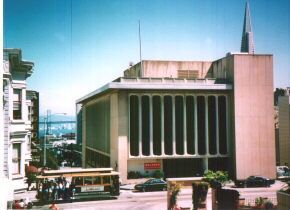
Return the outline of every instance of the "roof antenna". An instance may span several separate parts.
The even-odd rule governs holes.
[[[142,53],[141,38],[141,24],[139,19],[138,23],[139,21],[139,50],[140,60],[141,68],[141,72],[140,77],[142,73],[143,75],[143,66],[142,57]]]

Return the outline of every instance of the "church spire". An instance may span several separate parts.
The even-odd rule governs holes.
[[[245,12],[244,19],[243,32],[242,36],[241,51],[242,52],[244,52],[252,54],[254,53],[254,47],[253,34],[251,24],[250,13],[249,4],[247,0],[246,2]]]

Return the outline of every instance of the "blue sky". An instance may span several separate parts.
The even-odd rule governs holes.
[[[51,109],[53,113],[64,112],[74,115],[75,111],[75,100],[122,75],[130,62],[138,63],[139,59],[138,28],[138,20],[141,19],[142,53],[142,59],[169,60],[214,60],[225,56],[227,52],[238,52],[240,48],[244,12],[245,0],[86,0],[4,0],[4,48],[21,48],[23,52],[23,59],[33,61],[35,65],[35,71],[28,80],[28,88],[40,91],[40,108],[42,114],[47,109]],[[255,48],[256,53],[267,53],[274,54],[274,87],[283,87],[290,86],[290,0],[250,0],[250,6]]]

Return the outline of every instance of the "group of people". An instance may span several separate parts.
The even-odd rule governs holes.
[[[42,183],[39,184],[38,190],[38,194],[37,194],[39,199],[45,201],[65,200],[69,199],[69,198],[74,196],[75,190],[75,184],[70,182],[64,178],[59,178],[55,180],[49,180],[45,179]]]
[[[30,200],[28,199],[22,199],[18,200],[15,200],[12,205],[12,209],[31,209],[32,207],[32,203],[28,201]]]

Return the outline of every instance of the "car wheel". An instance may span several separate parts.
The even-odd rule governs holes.
[[[165,191],[167,191],[167,186],[164,186],[162,190]]]

